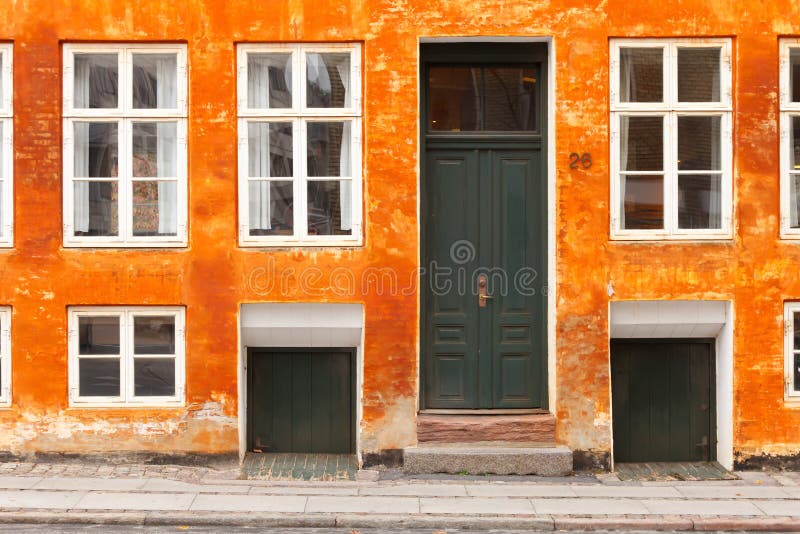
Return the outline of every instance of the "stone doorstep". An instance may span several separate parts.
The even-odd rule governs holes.
[[[553,443],[555,439],[555,429],[556,419],[553,414],[545,413],[502,415],[472,415],[419,413],[417,420],[417,436],[420,443],[440,442],[445,443],[456,443],[486,441],[531,442]]]
[[[518,475],[565,476],[571,473],[573,456],[571,450],[565,446],[537,444],[509,443],[482,443],[436,444],[422,444],[404,449],[404,472],[418,474],[430,473]]]
[[[331,514],[313,513],[264,513],[258,512],[240,513],[200,512],[75,512],[27,511],[0,511],[0,524],[120,525],[175,526],[286,527],[329,528],[334,527],[349,528],[462,528],[539,530],[544,531],[562,530],[677,531],[749,531],[800,532],[800,517],[748,518],[737,517],[653,516],[642,518],[627,516],[563,516],[555,518],[547,515],[520,515],[512,517],[415,514],[365,514],[343,513]]]

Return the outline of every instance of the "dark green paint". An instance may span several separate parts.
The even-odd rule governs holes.
[[[715,389],[714,341],[636,340],[613,340],[611,347],[611,359],[614,449],[615,462],[685,462],[714,460],[716,456]]]
[[[355,453],[354,352],[350,349],[299,350],[289,349],[250,349],[248,353],[248,450],[259,450],[263,452],[329,453]]]

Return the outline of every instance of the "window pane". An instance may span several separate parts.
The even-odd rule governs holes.
[[[91,359],[79,359],[79,395],[83,397],[120,397],[120,358],[93,358]]]
[[[721,116],[678,116],[678,170],[721,170]]]
[[[134,358],[134,395],[138,397],[145,397],[149,396],[162,397],[171,397],[175,395],[175,360],[171,358]]]
[[[0,102],[2,101],[5,89],[3,83],[3,77],[1,74],[2,72],[4,59],[3,54],[0,54]]]
[[[352,184],[350,180],[330,181],[325,181],[312,181],[307,183],[308,199],[308,235],[352,235]]]
[[[620,102],[663,102],[663,60],[664,50],[660,48],[620,48]]]
[[[800,391],[800,354],[794,354],[794,391]]]
[[[351,176],[351,156],[350,152],[351,128],[350,122],[307,122],[307,175],[311,177],[346,176]]]
[[[134,354],[175,354],[175,316],[136,316],[134,319]]]
[[[248,81],[247,95],[248,95],[248,108],[292,108],[291,90],[292,86],[292,53],[268,53],[264,54],[248,53],[247,57]]]
[[[450,132],[475,131],[479,129],[481,112],[480,102],[481,68],[463,67],[433,66],[429,68],[428,82],[429,92],[428,128],[432,131],[446,131]]]
[[[800,48],[792,48],[790,51],[790,81],[791,87],[790,89],[792,102],[800,102]]]
[[[133,108],[140,109],[172,109],[177,108],[177,54],[133,54],[132,77]]]
[[[790,196],[789,201],[790,215],[789,213],[790,221],[790,228],[800,228],[800,174],[790,174],[789,178],[790,182]]]
[[[177,122],[133,122],[132,127],[132,136],[133,152],[132,171],[134,177],[177,177]]]
[[[288,181],[258,181],[254,180],[249,182],[248,193],[250,235],[293,235],[293,183]]]
[[[248,122],[248,151],[249,177],[293,177],[293,128],[292,123],[284,123]]]
[[[132,185],[132,200],[133,234],[137,236],[177,236],[177,181],[135,181]]]
[[[107,182],[75,181],[74,186],[74,236],[118,236],[118,182]]]
[[[350,53],[309,53],[306,55],[307,67],[307,108],[345,108],[351,106],[350,68]]]
[[[794,350],[800,350],[800,313],[796,312],[793,315],[793,329],[794,335],[793,346]]]
[[[484,130],[493,131],[532,131],[537,130],[536,119],[536,95],[537,69],[530,67],[494,67],[484,69]]]
[[[74,122],[74,177],[108,178],[118,176],[118,135],[119,125],[115,122]]]
[[[678,175],[678,215],[679,229],[721,229],[721,175]]]
[[[79,317],[79,354],[84,355],[93,355],[120,354],[120,318],[117,316],[99,316],[95,317]]]
[[[720,102],[720,60],[721,48],[678,48],[678,102]]]
[[[621,116],[620,121],[620,151],[621,171],[663,171],[663,117],[657,116]]]
[[[629,175],[621,177],[622,183],[622,214],[621,229],[663,229],[664,225],[663,212],[663,177],[654,175],[640,176]]]
[[[116,53],[106,54],[84,53],[75,53],[74,58],[74,108],[118,108],[118,57]]]
[[[3,136],[4,121],[0,121],[0,180],[4,178],[4,160],[5,144]]]

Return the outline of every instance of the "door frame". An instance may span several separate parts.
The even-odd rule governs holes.
[[[428,98],[427,77],[428,67],[435,63],[458,64],[493,63],[509,65],[524,63],[540,63],[540,88],[536,105],[545,112],[537,114],[542,157],[541,177],[546,180],[545,192],[546,222],[545,242],[542,249],[546,256],[543,266],[545,274],[540,280],[546,280],[546,301],[541,340],[542,362],[539,409],[518,411],[553,411],[556,404],[555,315],[556,294],[555,263],[556,256],[555,233],[555,143],[550,141],[555,139],[555,54],[552,37],[534,38],[504,37],[424,38],[418,40],[418,108],[419,118],[418,139],[419,143],[417,196],[418,200],[418,263],[424,270],[425,231],[428,202],[425,192],[425,158],[427,147],[427,108]],[[425,412],[425,377],[423,355],[426,326],[424,322],[425,291],[421,273],[418,285],[418,344],[417,348],[419,381],[418,392],[418,409]],[[530,135],[468,133],[459,135],[443,134],[439,142],[460,137],[475,142],[496,140],[506,142],[516,139],[529,139]],[[496,410],[497,414],[510,410]]]
[[[718,441],[717,408],[717,371],[718,367],[717,358],[717,340],[713,338],[611,338],[609,346],[609,369],[611,369],[614,345],[643,344],[684,343],[702,344],[709,346],[709,385],[710,389],[709,400],[709,431],[708,458],[709,462],[717,461],[718,455]],[[614,431],[614,417],[612,415],[611,426],[612,442],[611,453],[616,463],[615,448],[613,441]],[[609,385],[611,396],[611,403],[613,407],[613,384],[609,379]]]
[[[250,452],[253,447],[253,420],[255,409],[253,401],[254,390],[253,385],[252,360],[258,354],[293,353],[321,353],[340,352],[349,354],[350,382],[350,406],[351,430],[350,442],[352,454],[357,454],[357,431],[358,427],[356,375],[357,369],[357,348],[351,347],[247,347],[247,373],[245,378],[247,386],[246,390],[248,410],[246,415],[245,446],[245,451]]]

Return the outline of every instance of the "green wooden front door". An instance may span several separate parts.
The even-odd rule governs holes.
[[[547,194],[543,150],[543,60],[531,64],[529,55],[516,64],[494,64],[483,48],[461,62],[451,49],[440,64],[434,52],[422,72],[428,83],[423,95],[424,138],[422,180],[422,251],[421,368],[423,409],[547,408],[546,337]],[[505,53],[503,62],[514,58]]]
[[[716,446],[715,411],[715,370],[713,341],[635,340],[613,340],[611,350],[612,394],[614,451],[615,462],[709,461],[715,459]]]
[[[250,349],[248,356],[248,449],[265,452],[328,453],[354,453],[355,449],[354,356],[352,350],[294,350]]]

